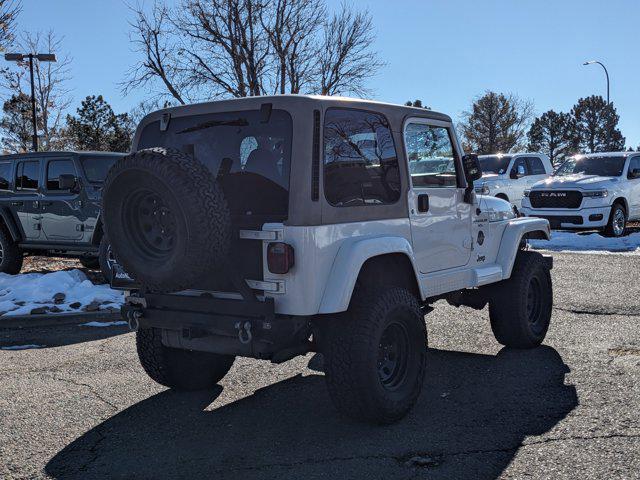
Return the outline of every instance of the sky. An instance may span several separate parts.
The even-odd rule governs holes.
[[[352,5],[370,10],[376,30],[375,49],[386,64],[368,83],[373,99],[395,103],[418,99],[432,108],[458,119],[463,111],[468,110],[473,99],[488,90],[515,94],[524,99],[533,101],[538,115],[548,110],[569,111],[579,98],[595,94],[606,95],[605,73],[599,65],[582,66],[583,61],[599,60],[607,66],[611,80],[611,98],[621,118],[620,127],[629,147],[640,146],[640,65],[638,50],[640,43],[640,0],[359,0]],[[23,0],[23,10],[18,21],[20,30],[34,32],[52,29],[63,38],[63,47],[72,58],[70,87],[76,108],[86,95],[102,94],[118,113],[127,111],[149,96],[149,92],[141,90],[123,96],[119,86],[129,68],[141,60],[131,47],[128,34],[131,14],[124,0]],[[337,8],[342,0],[327,0],[330,8]]]

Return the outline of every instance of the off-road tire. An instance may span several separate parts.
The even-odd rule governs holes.
[[[355,292],[348,312],[332,320],[332,325],[328,330],[324,351],[326,380],[330,396],[337,409],[343,414],[356,420],[380,424],[392,423],[404,417],[415,403],[422,389],[426,365],[427,341],[424,318],[417,300],[408,290],[398,287],[359,288]],[[398,368],[393,368],[391,377],[383,380],[386,374],[383,369],[386,364],[385,348],[390,331],[397,332],[405,331],[404,352],[399,348],[395,350]],[[397,383],[392,381],[396,372]]]
[[[23,253],[5,226],[0,223],[0,272],[14,275],[20,273],[23,262]]]
[[[627,213],[625,207],[621,203],[617,203],[612,206],[607,225],[601,234],[606,237],[620,237],[624,235],[626,229],[627,219]],[[614,223],[616,220],[616,215],[622,215],[623,221],[624,223],[621,232],[616,233],[616,228],[614,228]],[[619,210],[623,213],[618,213]]]
[[[111,249],[109,241],[106,235],[103,235],[99,247],[99,254],[98,259],[99,267],[103,276],[108,283],[111,283],[112,273],[109,263],[109,258]]]
[[[84,268],[91,270],[96,270],[100,268],[100,263],[98,257],[80,257],[79,261]]]
[[[162,333],[160,329],[154,328],[139,329],[136,334],[136,343],[139,360],[143,368],[150,378],[161,385],[177,390],[191,391],[211,388],[225,376],[233,365],[235,357],[230,355],[222,355],[211,353],[177,349],[168,347],[162,344]]]
[[[519,251],[510,278],[492,287],[489,308],[491,327],[497,341],[503,345],[515,348],[533,348],[541,344],[545,337],[549,326],[552,313],[553,300],[552,283],[549,269],[543,257],[538,252]]]
[[[228,255],[231,233],[229,210],[221,188],[212,173],[200,162],[189,155],[176,150],[161,148],[152,148],[136,152],[119,159],[110,170],[105,183],[103,195],[103,217],[106,234],[111,244],[115,258],[127,273],[151,290],[168,292],[191,288],[204,275],[221,270]]]

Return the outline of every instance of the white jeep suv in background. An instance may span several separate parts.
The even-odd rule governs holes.
[[[568,158],[549,179],[536,184],[524,196],[521,212],[526,215],[548,219],[554,229],[598,229],[606,236],[617,237],[623,235],[628,221],[640,219],[640,154],[636,152],[615,152],[578,155]]]
[[[549,159],[546,155],[538,153],[519,153],[515,154],[499,154],[478,156],[483,174],[482,179],[476,182],[476,193],[497,197],[508,201],[520,209],[524,191],[531,188],[533,184],[550,176],[553,172],[553,168]]]

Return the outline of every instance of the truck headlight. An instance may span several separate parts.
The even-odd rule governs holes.
[[[488,216],[489,222],[495,222],[499,221],[508,220],[515,218],[517,216],[513,210],[506,210],[504,211],[489,211]]]
[[[603,190],[599,190],[589,191],[583,192],[583,196],[589,198],[603,198],[608,196],[608,191],[605,189],[601,189]]]

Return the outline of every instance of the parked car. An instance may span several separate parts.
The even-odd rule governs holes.
[[[364,421],[387,423],[403,418],[418,398],[426,370],[427,341],[424,316],[438,299],[482,309],[488,303],[491,326],[500,344],[529,349],[543,342],[552,314],[551,258],[521,248],[523,238],[550,238],[547,220],[516,217],[510,203],[484,196],[481,209],[472,184],[481,176],[477,156],[463,154],[450,117],[425,109],[334,97],[278,96],[237,99],[171,108],[148,114],[137,128],[132,153],[116,162],[105,183],[103,214],[116,260],[143,288],[130,290],[122,312],[137,334],[137,350],[142,367],[154,381],[174,389],[209,389],[229,371],[237,355],[279,363],[311,351],[322,352],[330,397],[342,413]]]
[[[86,268],[102,269],[108,279],[110,270],[107,265],[110,248],[102,226],[100,211],[103,182],[109,169],[115,161],[125,155],[120,153],[63,151],[65,152],[39,152],[0,156],[0,272],[15,274],[20,272],[25,255],[77,257]]]
[[[531,188],[533,184],[550,176],[553,172],[552,164],[546,155],[538,153],[517,153],[512,154],[480,155],[479,159],[483,174],[482,179],[476,182],[476,192],[480,194],[494,196],[505,200],[511,203],[519,210],[521,207],[524,191]]]
[[[556,171],[552,177],[536,184],[525,194],[522,211],[525,215],[548,219],[553,229],[585,230],[598,230],[605,236],[618,237],[623,235],[629,220],[640,220],[640,152],[612,152],[573,156],[567,159]]]

